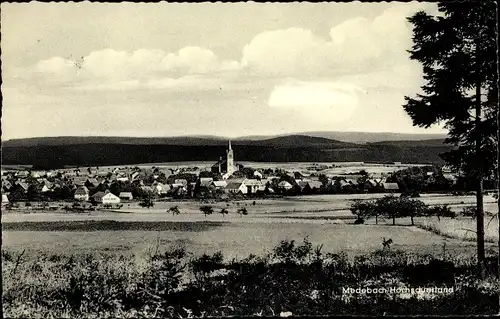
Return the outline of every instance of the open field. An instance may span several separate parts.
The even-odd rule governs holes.
[[[138,254],[158,245],[162,247],[181,246],[193,254],[212,253],[222,251],[227,258],[238,258],[246,256],[251,253],[259,255],[273,248],[282,240],[295,240],[300,242],[306,237],[315,245],[323,245],[331,252],[347,251],[351,254],[362,254],[382,247],[382,238],[391,238],[394,243],[393,247],[421,253],[441,253],[444,242],[448,250],[456,255],[461,254],[468,257],[474,250],[474,243],[445,238],[416,227],[380,225],[363,225],[304,223],[178,223],[172,222],[157,223],[105,222],[53,222],[42,225],[16,224],[25,230],[3,230],[3,248],[18,251],[25,249],[32,251],[57,252],[61,253],[107,251]]]
[[[314,195],[278,198],[272,199],[252,199],[227,202],[223,201],[206,203],[191,200],[183,201],[170,200],[156,202],[154,207],[146,209],[139,206],[137,202],[128,203],[124,202],[122,208],[115,212],[138,214],[148,220],[152,219],[179,221],[206,221],[199,209],[202,205],[211,205],[215,211],[215,216],[209,216],[210,220],[224,217],[216,213],[225,207],[229,212],[229,216],[234,216],[239,207],[246,207],[249,213],[245,218],[266,218],[270,216],[291,217],[325,217],[354,218],[349,209],[354,200],[367,200],[380,198],[388,194],[375,194],[323,195]],[[418,199],[429,205],[449,204],[453,211],[460,211],[463,207],[475,205],[475,196],[456,196],[436,194],[424,194]],[[44,221],[46,216],[50,220],[56,216],[65,219],[72,214],[35,213],[34,210],[32,214],[20,216],[7,212],[3,216],[1,221],[8,222],[22,220]],[[484,198],[485,210],[495,214],[498,209],[493,197],[489,195]],[[179,206],[181,213],[172,220],[166,212],[172,206]],[[111,212],[106,212],[113,218],[133,218],[131,217],[124,217]],[[89,215],[100,219],[101,214],[95,213]],[[60,206],[71,205],[71,203],[59,203]],[[87,219],[84,214],[75,214]]]
[[[348,209],[354,199],[368,199],[380,197],[385,194],[359,194],[355,195],[329,195],[307,196],[273,199],[256,199],[253,206],[253,200],[211,203],[216,213],[205,217],[198,209],[204,203],[191,201],[172,201],[158,202],[150,209],[139,207],[137,203],[126,203],[122,209],[114,211],[98,211],[86,213],[39,212],[23,213],[7,213],[2,215],[2,229],[3,248],[18,250],[26,249],[31,250],[68,252],[75,251],[105,251],[138,253],[158,244],[162,246],[182,246],[192,253],[211,253],[221,250],[228,258],[239,257],[252,253],[259,254],[270,249],[285,239],[300,241],[306,236],[314,244],[322,244],[333,252],[348,251],[357,254],[383,247],[381,238],[392,238],[395,247],[426,253],[440,253],[444,242],[447,249],[457,254],[474,255],[474,243],[470,238],[475,234],[462,229],[474,229],[474,219],[439,220],[435,218],[415,218],[416,227],[409,227],[410,219],[398,219],[396,227],[389,225],[390,221],[379,220],[379,225],[373,225],[375,220],[368,220],[366,225],[353,225],[353,216]],[[420,199],[429,204],[450,204],[453,210],[459,211],[465,206],[474,204],[475,196],[424,195]],[[486,239],[492,243],[497,238],[497,219],[486,227]],[[493,198],[485,197],[485,209],[494,213],[498,212]],[[165,212],[170,207],[178,205],[182,214],[174,216]],[[246,207],[249,213],[246,217],[235,213],[239,207]],[[222,208],[228,209],[230,215],[224,216],[217,212]],[[492,250],[494,244],[487,244]]]
[[[312,167],[328,167],[316,172],[328,175],[339,175],[357,172],[361,170],[377,175],[393,173],[392,172],[410,167],[419,166],[425,166],[426,164],[384,164],[353,162],[260,162],[236,161],[243,166],[259,170],[268,169],[275,169],[277,168],[290,171],[307,171]],[[215,163],[212,161],[193,161],[191,162],[175,162],[151,163],[132,165],[142,168],[149,168],[154,167],[175,169],[180,168],[197,167],[201,169],[206,169],[211,167]],[[118,166],[102,166],[101,168],[113,169]]]

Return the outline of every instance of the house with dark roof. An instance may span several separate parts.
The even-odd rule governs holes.
[[[212,181],[211,186],[212,186],[216,189],[224,189],[227,185],[228,184],[227,181],[221,180],[223,181]]]
[[[88,201],[89,199],[89,191],[87,187],[85,186],[81,186],[77,188],[74,194],[74,199],[80,201]]]
[[[385,191],[390,192],[397,192],[399,191],[399,187],[397,183],[391,183],[383,182],[382,185]]]
[[[238,193],[247,194],[248,190],[244,183],[240,182],[229,182],[226,187],[225,190],[226,193],[231,193],[235,194]]]
[[[133,200],[133,196],[131,192],[120,192],[119,197],[120,199],[129,200]]]
[[[94,194],[91,198],[93,202],[103,204],[119,204],[121,199],[117,196],[113,194],[108,190],[104,191],[106,192],[98,192]]]

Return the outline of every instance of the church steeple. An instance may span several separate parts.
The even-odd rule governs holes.
[[[229,175],[233,174],[234,170],[234,156],[233,151],[231,146],[231,142],[229,139],[228,143],[227,160],[227,173],[231,174]]]

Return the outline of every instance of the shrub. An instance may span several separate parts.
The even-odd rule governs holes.
[[[214,211],[214,209],[210,206],[202,206],[199,208],[201,212],[205,215],[205,217],[208,215],[212,215]]]
[[[362,218],[357,218],[354,223],[355,224],[364,224],[365,220]]]
[[[455,218],[457,214],[453,211],[451,209],[448,205],[435,205],[437,206],[427,207],[424,212],[423,215],[428,216],[436,216],[439,221],[441,217],[446,217]]]

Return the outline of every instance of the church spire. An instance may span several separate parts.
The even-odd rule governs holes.
[[[231,142],[229,139],[229,151],[233,150],[232,149],[231,146]]]

